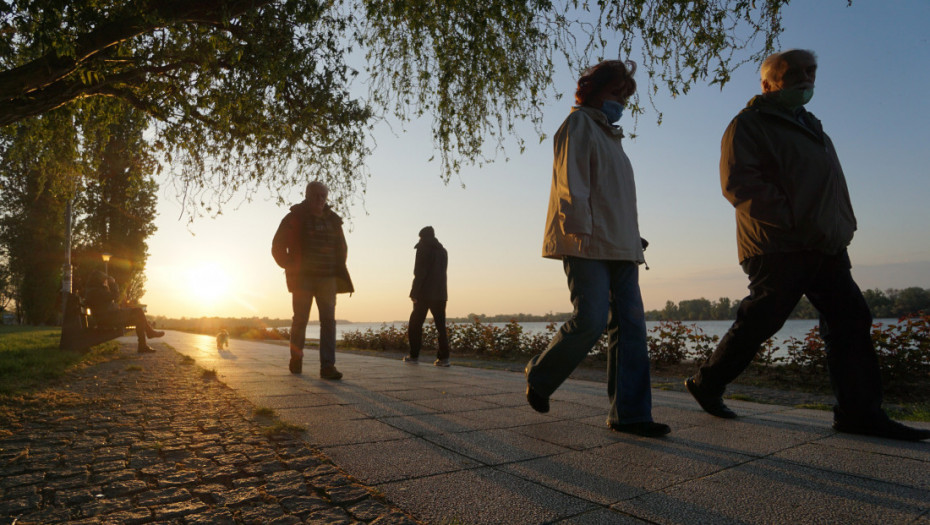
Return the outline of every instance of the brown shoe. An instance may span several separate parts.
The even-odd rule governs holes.
[[[139,345],[139,346],[137,350],[138,353],[152,353],[156,351],[156,350],[147,345]]]
[[[159,338],[164,336],[166,332],[157,330],[153,330],[151,331],[146,334],[148,338]]]
[[[324,379],[333,380],[340,380],[344,375],[333,366],[327,366],[321,368],[320,373],[320,377]]]

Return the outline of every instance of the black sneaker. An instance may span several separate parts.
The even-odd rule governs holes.
[[[292,356],[289,363],[289,369],[292,374],[302,374],[302,358],[298,357]]]
[[[716,395],[710,395],[701,391],[701,389],[694,381],[694,377],[690,377],[685,380],[685,385],[688,391],[706,412],[717,417],[727,419],[732,419],[738,417],[737,414],[726,406],[723,401],[722,396]]]
[[[412,364],[414,365],[419,363],[419,362],[417,357],[413,357],[408,355],[403,358],[403,362],[407,364]]]
[[[527,385],[526,391],[526,395],[528,402],[533,409],[541,413],[546,413],[550,411],[549,399],[543,396],[533,389],[531,386]]]
[[[654,422],[637,422],[624,424],[618,423],[611,423],[607,426],[612,430],[619,432],[631,434],[644,437],[661,437],[670,433],[671,429],[668,425]]]
[[[930,439],[930,430],[910,427],[890,419],[886,419],[873,422],[853,422],[841,420],[834,420],[833,428],[839,432],[853,434],[872,436],[905,441],[919,441]]]

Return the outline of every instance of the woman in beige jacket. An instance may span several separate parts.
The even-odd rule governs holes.
[[[549,411],[549,398],[592,349],[606,328],[609,336],[608,359],[608,393],[611,404],[606,424],[613,430],[651,437],[663,436],[671,431],[667,425],[653,422],[651,412],[651,391],[644,311],[638,280],[639,264],[643,263],[643,244],[638,227],[635,186],[632,166],[621,145],[622,130],[612,124],[619,120],[626,102],[635,92],[635,62],[613,60],[603,62],[587,70],[579,80],[575,96],[577,104],[554,136],[553,174],[542,256],[562,260],[574,308],[573,317],[562,326],[545,351],[531,359],[526,368],[528,402],[537,412]]]

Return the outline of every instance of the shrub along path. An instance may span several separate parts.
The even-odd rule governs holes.
[[[183,356],[155,340],[156,353],[138,355],[131,344],[122,343],[118,359],[69,373],[64,383],[34,395],[0,401],[0,524],[55,523],[234,523],[413,524],[417,522],[341,470],[318,451],[287,432],[289,428],[267,411],[256,412],[254,406]]]

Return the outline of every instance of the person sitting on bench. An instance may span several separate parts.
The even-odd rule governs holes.
[[[99,327],[118,327],[135,326],[136,333],[138,338],[138,353],[154,352],[155,350],[147,345],[147,338],[156,338],[164,336],[164,332],[156,330],[150,326],[142,309],[138,307],[126,308],[120,308],[117,303],[119,296],[119,288],[114,278],[102,272],[98,271],[92,274],[87,287],[85,301],[90,308],[91,312]]]

